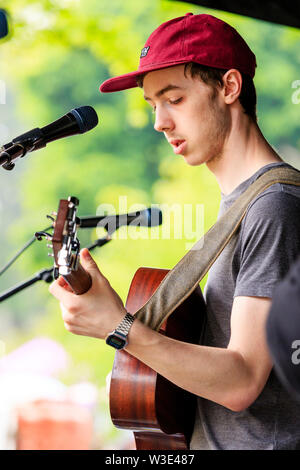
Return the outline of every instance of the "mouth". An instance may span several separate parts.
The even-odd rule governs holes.
[[[186,146],[186,141],[181,139],[173,139],[169,141],[169,142],[173,148],[174,153],[177,154],[181,154]]]

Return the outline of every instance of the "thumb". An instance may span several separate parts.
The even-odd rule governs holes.
[[[88,249],[86,248],[85,248],[81,250],[80,254],[80,258],[82,266],[85,269],[92,274],[102,276],[102,275],[96,263],[92,257]]]

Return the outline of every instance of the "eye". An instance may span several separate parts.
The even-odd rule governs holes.
[[[182,100],[182,98],[180,98],[176,100],[171,101],[173,100],[169,100],[170,104],[177,104],[181,102]]]

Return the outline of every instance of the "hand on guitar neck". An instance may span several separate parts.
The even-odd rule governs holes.
[[[52,283],[49,289],[50,293],[60,301],[63,319],[66,329],[75,334],[104,339],[110,332],[116,328],[126,313],[123,303],[119,296],[111,286],[108,280],[104,277],[86,247],[81,252],[80,260],[82,268],[89,274],[92,280],[92,285],[86,293],[80,295],[76,295],[66,280],[62,277]]]
[[[127,313],[121,299],[113,289],[108,281],[102,274],[86,248],[82,250],[79,258],[80,243],[77,237],[78,220],[77,215],[77,208],[79,201],[76,197],[72,196],[67,199],[60,199],[59,206],[55,218],[48,216],[53,222],[53,235],[45,232],[36,232],[36,238],[40,240],[45,237],[52,242],[48,247],[52,248],[54,261],[54,274],[55,280],[49,288],[50,293],[60,301],[64,324],[67,330],[75,334],[104,339],[112,330],[116,328]]]

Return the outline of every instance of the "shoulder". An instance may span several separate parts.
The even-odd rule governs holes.
[[[257,221],[261,219],[265,221],[276,220],[274,221],[285,220],[292,217],[296,217],[300,220],[300,187],[276,183],[263,192],[252,201],[249,205],[246,213],[245,222],[250,223],[253,219]]]

